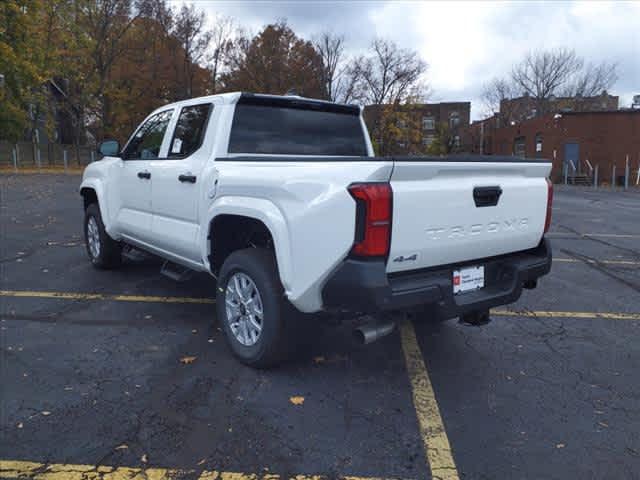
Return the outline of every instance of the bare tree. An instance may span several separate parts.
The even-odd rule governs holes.
[[[353,66],[350,70],[350,75],[357,79],[359,90],[358,95],[364,103],[377,105],[401,103],[410,97],[416,97],[427,88],[422,81],[427,65],[415,51],[400,48],[393,41],[382,39],[376,39],[371,44],[370,53],[366,56],[361,56],[354,61]]]
[[[513,111],[513,106],[507,100],[514,98],[517,94],[514,84],[510,79],[495,78],[484,86],[481,95],[485,109],[485,114],[490,117],[498,112],[504,125],[508,125],[512,119]]]
[[[314,46],[322,58],[323,66],[323,76],[322,80],[325,86],[328,100],[333,101],[348,101],[350,98],[343,98],[345,84],[349,82],[345,78],[344,51],[344,36],[334,34],[330,32],[322,32],[314,42]]]
[[[203,11],[198,11],[194,5],[189,6],[183,5],[180,10],[176,18],[174,27],[172,32],[178,41],[181,48],[182,60],[182,70],[185,82],[185,87],[184,96],[188,98],[193,95],[193,83],[195,70],[204,60],[211,36],[211,32],[205,30],[205,15]]]
[[[234,20],[230,17],[224,16],[220,16],[215,19],[215,24],[210,32],[208,64],[211,74],[212,93],[216,93],[218,88],[219,78],[227,56],[232,46],[232,37],[235,27]]]
[[[548,99],[557,93],[562,86],[567,84],[574,76],[580,72],[583,66],[583,60],[572,50],[561,48],[552,50],[533,52],[528,53],[523,61],[513,67],[511,77],[516,87],[535,100],[538,116],[546,113]]]
[[[562,91],[562,95],[570,97],[581,96],[585,97],[598,95],[603,91],[611,88],[617,80],[617,63],[612,63],[603,62],[599,64],[589,64],[570,81]]]
[[[545,115],[553,105],[552,98],[559,96],[569,97],[584,96],[594,96],[611,87],[617,79],[617,64],[604,62],[585,66],[584,61],[574,50],[562,48],[531,52],[520,62],[515,65],[508,77],[495,79],[485,86],[482,95],[486,108],[491,112],[499,111],[504,122],[509,123],[512,118],[517,115],[516,109],[517,105],[504,101],[522,95],[530,97],[537,116]]]

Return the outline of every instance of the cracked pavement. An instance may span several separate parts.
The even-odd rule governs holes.
[[[98,300],[0,297],[0,459],[132,467],[155,466],[189,470],[183,478],[195,478],[204,469],[295,474],[345,475],[423,479],[429,477],[398,332],[365,348],[354,345],[350,339],[351,320],[339,326],[323,324],[311,350],[277,371],[254,371],[238,364],[226,349],[212,305],[121,302]],[[415,320],[416,332],[461,479],[533,478],[638,478],[640,461],[640,321],[629,320],[496,316],[488,326],[470,327],[453,320],[437,324]],[[159,275],[160,262],[152,258],[107,273],[94,270],[87,261],[82,238],[82,203],[77,191],[80,177],[58,175],[0,176],[0,289],[161,296],[212,297],[215,281],[203,274],[179,284]],[[640,194],[558,188],[555,195],[552,233],[553,254],[576,262],[554,263],[551,274],[509,308],[521,311],[640,312]],[[305,397],[302,406],[290,403],[291,396]],[[183,356],[197,357],[191,365],[179,362]],[[609,264],[603,260],[626,260],[630,264]],[[619,236],[583,237],[591,232]]]

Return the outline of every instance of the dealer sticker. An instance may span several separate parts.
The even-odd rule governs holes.
[[[484,266],[476,266],[453,271],[453,293],[456,294],[477,290],[484,287]]]

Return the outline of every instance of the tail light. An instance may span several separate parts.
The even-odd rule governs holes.
[[[384,257],[388,255],[390,246],[392,203],[392,190],[389,183],[357,183],[349,186],[348,191],[356,201],[356,228],[355,241],[351,253],[356,256],[371,257]]]
[[[552,181],[548,178],[546,178],[547,183],[548,187],[547,201],[546,216],[544,229],[544,233],[547,233],[550,227],[551,221],[552,212],[553,194],[553,185]]]

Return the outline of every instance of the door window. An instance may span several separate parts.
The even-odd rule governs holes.
[[[173,110],[166,110],[151,117],[145,122],[141,126],[129,142],[123,154],[123,159],[128,160],[138,159],[143,160],[150,160],[158,158],[160,150],[167,127],[172,115]]]
[[[207,126],[208,121],[212,108],[212,104],[202,104],[183,107],[180,113],[169,149],[169,158],[182,158],[192,154],[199,149],[202,144]]]

